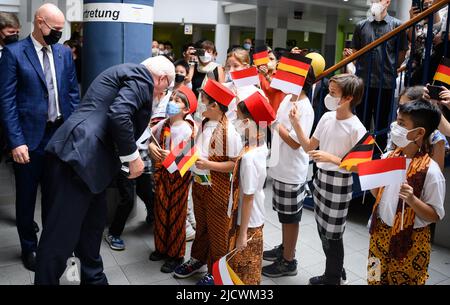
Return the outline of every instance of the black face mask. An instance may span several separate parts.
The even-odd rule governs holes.
[[[185,77],[185,76],[180,74],[176,74],[175,77],[175,83],[180,83],[184,81]]]
[[[12,34],[14,35],[5,36],[5,38],[3,38],[3,41],[5,45],[7,45],[18,41],[19,39],[19,35],[17,34]]]
[[[55,44],[59,41],[62,36],[62,31],[57,31],[53,29],[52,28],[48,36],[43,35],[43,38],[45,42],[47,45],[51,45]]]

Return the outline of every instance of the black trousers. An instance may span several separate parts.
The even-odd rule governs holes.
[[[45,223],[46,213],[48,206],[47,195],[48,183],[44,174],[46,166],[45,161],[45,154],[44,150],[49,140],[56,130],[56,126],[52,127],[48,127],[40,144],[35,150],[29,152],[30,162],[26,164],[19,164],[14,162],[13,166],[15,178],[16,196],[16,224],[23,254],[27,254],[36,251],[38,241],[34,226],[34,218],[36,202],[37,192],[39,185],[41,186],[41,212],[42,222]]]
[[[326,264],[325,275],[330,284],[339,284],[342,276],[344,261],[344,250],[343,239],[333,240],[327,238],[319,232],[319,235],[322,242],[322,247],[326,257]]]
[[[364,103],[366,97],[364,96],[361,104],[356,107],[357,115],[366,128],[370,130],[372,119],[373,118],[375,130],[380,131],[385,128],[386,132],[376,137],[376,141],[380,148],[384,150],[387,144],[387,131],[391,121],[393,102],[393,89],[381,89],[381,91],[377,88],[369,88],[367,94],[367,104]],[[381,96],[378,111],[377,108],[380,92]],[[377,153],[379,149],[375,149],[374,152]]]
[[[147,214],[153,216],[153,200],[154,196],[153,187],[153,183],[150,175],[142,175],[134,180],[130,180],[120,173],[116,180],[116,184],[119,192],[120,202],[115,212],[114,217],[109,229],[109,234],[110,234],[116,237],[120,237],[125,227],[128,218],[134,206],[134,187],[136,184],[136,193],[144,203],[147,209]]]
[[[103,230],[106,224],[107,212],[107,206],[104,192],[99,194],[92,194],[88,187],[67,163],[63,162],[55,156],[47,155],[48,168],[46,173],[49,184],[48,200],[49,204],[48,214],[38,246],[35,279],[35,284],[42,285],[56,285],[64,272],[68,258],[73,254],[80,259],[81,267],[81,284],[94,284],[98,285],[107,284],[107,280],[103,270],[103,265],[100,252]]]

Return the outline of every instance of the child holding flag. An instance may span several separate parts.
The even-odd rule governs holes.
[[[261,281],[261,271],[263,248],[264,202],[265,195],[263,190],[266,177],[266,159],[268,154],[268,150],[265,140],[265,135],[264,130],[275,118],[275,113],[265,97],[257,91],[244,101],[240,102],[237,107],[237,116],[240,121],[238,131],[244,136],[245,142],[245,146],[235,166],[234,175],[239,175],[239,189],[240,187],[237,227],[238,233],[236,243],[237,252],[230,261],[230,265],[245,285],[259,285]]]
[[[290,116],[299,142],[303,148],[317,164],[318,170],[313,182],[314,187],[313,194],[315,206],[315,216],[319,234],[326,259],[326,266],[324,275],[313,277],[308,281],[313,285],[341,285],[341,278],[345,283],[346,275],[343,267],[344,256],[343,236],[349,204],[352,197],[352,177],[350,172],[340,167],[341,160],[366,134],[366,128],[352,111],[361,101],[364,90],[363,80],[351,74],[341,74],[331,78],[329,82],[329,93],[325,99],[325,105],[330,111],[322,116],[312,137],[308,138],[308,131],[298,123],[298,118],[301,113],[295,108],[291,109]],[[320,150],[315,150],[320,146]]]
[[[198,282],[202,285],[210,285],[214,282],[211,274],[213,262],[218,260],[235,247],[235,222],[237,205],[233,203],[233,196],[238,195],[238,177],[233,176],[233,183],[229,177],[233,171],[237,157],[242,148],[242,141],[234,126],[229,121],[226,115],[230,102],[236,97],[231,91],[221,84],[213,80],[208,80],[205,86],[201,91],[201,105],[200,111],[205,119],[202,123],[202,129],[197,140],[200,157],[193,168],[194,180],[192,191],[195,219],[197,224],[196,234],[192,248],[190,260],[176,268],[174,272],[175,277],[186,278],[196,273],[205,271],[204,265],[208,264],[208,273]]]
[[[272,132],[271,157],[269,164],[269,173],[273,180],[272,188],[273,192],[272,204],[273,210],[277,212],[279,221],[282,225],[282,242],[272,250],[264,251],[262,259],[274,262],[262,268],[262,273],[269,277],[292,276],[297,275],[297,261],[295,257],[296,248],[302,214],[303,202],[306,196],[306,183],[309,164],[309,158],[297,139],[289,113],[294,107],[298,107],[302,115],[295,119],[303,128],[309,136],[311,132],[314,120],[314,111],[306,93],[311,87],[314,82],[314,71],[309,65],[302,62],[303,57],[299,55],[290,61],[283,56],[282,60],[293,64],[292,69],[296,66],[304,66],[303,76],[286,72],[287,76],[292,74],[293,79],[298,78],[302,79],[303,83],[293,82],[289,77],[285,77],[286,86],[281,82],[279,88],[286,91],[286,93],[293,92],[292,83],[295,87],[300,86],[296,94],[287,94],[278,109],[275,126]],[[276,73],[281,74],[283,70]]]
[[[188,192],[191,179],[190,172],[184,173],[177,171],[170,171],[162,164],[172,150],[190,139],[194,140],[194,128],[190,121],[185,119],[187,115],[195,112],[197,107],[197,99],[192,91],[182,84],[173,94],[167,106],[167,114],[169,118],[161,121],[151,129],[158,143],[151,141],[149,148],[152,159],[156,162],[154,175],[155,185],[155,204],[154,209],[155,219],[154,236],[156,249],[150,256],[150,260],[155,261],[166,259],[160,270],[165,273],[170,273],[184,261],[186,241],[186,225]],[[194,157],[186,154],[187,158]]]
[[[372,190],[372,194],[377,198],[373,210],[370,231],[370,242],[368,268],[368,284],[375,285],[424,285],[428,277],[427,269],[430,260],[431,246],[430,224],[434,223],[444,217],[445,180],[437,163],[430,158],[430,135],[435,131],[439,124],[441,114],[437,108],[425,100],[421,99],[400,105],[397,120],[392,126],[391,138],[397,149],[384,155],[384,159],[403,156],[412,160],[406,173],[407,181],[402,181]]]

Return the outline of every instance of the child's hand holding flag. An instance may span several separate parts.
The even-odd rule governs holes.
[[[405,183],[401,185],[399,196],[400,198],[401,199],[409,205],[413,202],[415,198],[413,186],[412,188],[408,183]]]

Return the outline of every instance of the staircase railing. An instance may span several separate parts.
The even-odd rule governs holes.
[[[449,41],[449,24],[450,18],[446,18],[446,23],[441,25],[441,30],[448,34],[439,45],[432,44],[436,33],[433,32],[434,20],[434,15],[447,6],[447,16],[450,16],[450,0],[443,0],[436,3],[413,18],[390,32],[382,36],[326,70],[319,76],[312,96],[314,100],[316,123],[325,112],[324,98],[328,91],[328,79],[339,70],[354,62],[356,66],[356,74],[365,80],[365,92],[363,100],[357,108],[356,112],[367,129],[372,132],[381,148],[385,149],[391,122],[395,119],[398,102],[397,98],[403,88],[413,85],[424,85],[431,82],[442,56],[450,57],[448,45]],[[400,41],[411,28],[412,30],[409,38],[410,56],[402,68],[402,63],[398,62],[400,50]],[[417,61],[417,43],[416,30],[420,22],[426,29],[426,35],[420,36],[423,52],[419,59],[419,65],[413,66],[413,60]],[[390,52],[395,52],[395,64],[385,68],[388,43],[390,47]],[[381,62],[377,61],[379,75],[372,73],[374,62],[374,53],[382,51]],[[387,89],[383,86],[384,78],[386,74],[390,77],[397,75]],[[372,77],[378,77],[379,86],[371,89]],[[359,186],[354,186],[354,197],[359,197],[362,193],[358,192]],[[366,71],[362,70],[364,60],[366,64]],[[371,103],[369,106],[369,94]]]

